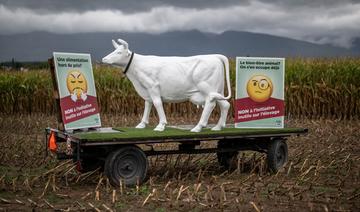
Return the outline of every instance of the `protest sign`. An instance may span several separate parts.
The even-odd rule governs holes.
[[[70,130],[88,128],[101,127],[100,116],[98,106],[95,86],[92,67],[91,58],[89,54],[62,53],[58,52],[53,52],[54,57],[55,73],[58,89],[60,101],[60,105],[62,120],[65,130]]]
[[[236,89],[235,112],[235,127],[242,128],[284,128],[284,82],[285,62],[285,58],[268,58],[246,57],[236,57]]]

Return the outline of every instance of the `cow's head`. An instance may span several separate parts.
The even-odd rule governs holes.
[[[115,49],[115,50],[106,56],[102,59],[102,62],[108,64],[121,66],[122,67],[126,66],[129,61],[131,54],[131,53],[128,48],[128,43],[125,41],[121,39],[118,39],[119,44],[114,40],[112,40],[112,43]]]

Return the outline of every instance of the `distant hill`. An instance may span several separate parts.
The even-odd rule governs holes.
[[[360,37],[358,37],[354,39],[353,42],[353,47],[351,49],[355,54],[360,55]]]
[[[108,53],[113,50],[111,39],[122,38],[128,42],[131,50],[141,54],[187,56],[200,54],[219,53],[232,57],[237,56],[254,56],[277,57],[325,57],[348,56],[360,56],[360,39],[355,40],[357,45],[352,49],[348,49],[326,45],[321,45],[293,39],[282,37],[256,33],[233,31],[227,31],[221,34],[204,33],[194,30],[192,31],[178,31],[159,34],[135,33],[87,33],[65,34],[57,34],[45,32],[35,32],[23,34],[9,35],[0,35],[0,61],[10,61],[13,57],[17,61],[43,61],[50,57],[54,51],[90,53],[95,60],[99,60]]]

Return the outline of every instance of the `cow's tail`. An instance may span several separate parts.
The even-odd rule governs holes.
[[[231,98],[231,91],[230,78],[229,61],[227,57],[222,55],[220,57],[225,67],[226,83],[228,90],[228,97],[227,95],[224,99],[228,100],[229,99]]]
[[[223,55],[218,55],[219,58],[222,62],[225,68],[225,75],[226,85],[228,89],[228,96],[224,97],[224,96],[218,93],[211,93],[211,99],[227,100],[231,98],[231,92],[230,79],[229,66],[229,62],[227,57]]]

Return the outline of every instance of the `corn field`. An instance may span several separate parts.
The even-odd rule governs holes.
[[[118,187],[112,187],[103,173],[97,170],[85,173],[77,173],[75,164],[70,160],[59,162],[53,154],[44,157],[44,135],[43,129],[47,126],[57,126],[53,115],[37,114],[16,114],[0,116],[0,211],[169,211],[336,211],[360,211],[360,192],[359,188],[360,174],[360,160],[358,140],[360,136],[360,122],[356,120],[325,120],[291,119],[290,127],[304,127],[309,129],[309,135],[289,138],[289,161],[277,174],[267,173],[265,154],[248,151],[240,151],[234,168],[228,170],[220,168],[215,154],[185,155],[165,155],[149,156],[149,178],[141,185],[134,187],[126,187],[123,183]],[[103,114],[102,121],[105,126],[134,126],[138,121],[136,117],[115,116],[111,114]],[[176,144],[160,144],[155,147],[160,149],[177,148]],[[212,147],[213,142],[201,142],[206,148]],[[170,117],[169,121],[178,121],[179,117]],[[184,123],[194,122],[194,119],[184,120]]]
[[[286,116],[296,118],[320,118],[343,119],[359,119],[360,115],[360,59],[356,58],[326,59],[311,59],[295,58],[297,59],[286,59],[285,102],[286,100]],[[56,111],[53,98],[53,88],[49,70],[33,70],[28,72],[0,71],[0,113],[5,114],[28,114],[37,113],[54,114]],[[130,116],[141,114],[143,110],[143,101],[135,91],[131,83],[121,72],[121,70],[106,66],[101,66],[95,65],[94,70],[96,87],[101,113],[116,114]],[[180,116],[186,118],[191,117],[199,113],[197,108],[189,102],[173,104],[171,103],[165,104],[165,113],[169,116]],[[235,92],[235,60],[230,60],[231,82],[233,93]]]

